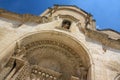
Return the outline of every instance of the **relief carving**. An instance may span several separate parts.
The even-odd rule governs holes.
[[[13,56],[16,60],[16,66],[12,69],[16,71],[14,72],[16,73],[12,74],[14,76],[9,78],[11,79],[14,80],[32,80],[36,79],[41,80],[41,79],[48,80],[86,80],[87,76],[87,70],[83,65],[80,57],[79,56],[73,49],[66,45],[58,41],[45,40],[41,40],[39,41],[35,41],[30,43],[26,45],[19,45],[17,42],[16,47],[15,54]]]
[[[62,28],[66,29],[70,29],[71,23],[71,21],[67,20],[63,20],[62,24]]]
[[[23,45],[22,48],[17,41],[16,46],[16,48],[14,53],[16,57],[22,57],[24,53],[25,54],[26,53],[26,49]]]

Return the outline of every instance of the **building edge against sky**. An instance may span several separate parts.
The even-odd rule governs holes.
[[[101,29],[110,28],[115,30],[119,32],[120,32],[120,27],[119,29],[120,24],[119,23],[120,19],[119,14],[120,13],[119,6],[120,8],[119,4],[119,0],[113,0],[109,2],[109,0],[104,1],[104,4],[103,1],[88,1],[90,0],[82,1],[77,0],[73,1],[65,0],[66,1],[62,0],[56,1],[55,0],[51,1],[47,0],[45,1],[41,1],[37,0],[31,1],[27,2],[29,1],[19,0],[17,0],[13,1],[15,0],[10,1],[4,0],[0,0],[0,7],[3,8],[4,8],[11,11],[23,14],[24,13],[29,13],[38,15],[40,14],[49,7],[50,7],[54,4],[56,3],[57,4],[72,4],[76,5],[81,8],[88,12],[93,14],[93,15],[96,20],[97,28]],[[47,4],[43,6],[42,6],[43,4]],[[112,5],[110,8],[109,5]],[[27,3],[27,7],[26,5]]]
[[[32,15],[28,14],[22,14],[22,15],[6,11],[7,10],[0,9],[0,40],[1,38],[0,45],[0,68],[1,70],[0,75],[0,79],[3,80],[3,79],[10,80],[25,79],[48,78],[46,77],[49,73],[49,76],[52,75],[50,78],[59,79],[61,78],[65,80],[69,78],[73,80],[119,80],[120,78],[120,43],[120,33],[116,32],[117,31],[107,29],[105,30],[97,30],[96,28],[95,21],[92,17],[91,14],[89,14],[83,10],[75,6],[65,5],[56,5],[51,8],[47,9],[44,13],[39,16]],[[40,71],[44,72],[44,75],[39,72]],[[64,67],[65,69],[62,68]]]

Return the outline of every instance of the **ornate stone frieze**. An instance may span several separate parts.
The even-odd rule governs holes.
[[[58,80],[61,75],[61,74],[52,70],[48,69],[46,69],[37,65],[33,65],[31,71],[31,76],[30,74],[31,78],[34,78],[36,75],[36,78],[44,79],[45,78],[49,80],[49,79]]]
[[[31,72],[27,71],[32,74],[28,76],[31,76],[29,77],[23,74],[29,74],[25,72],[27,70],[24,70],[26,67],[22,69],[22,70],[19,74],[15,80],[24,79],[22,80],[29,79],[27,80],[34,78],[34,79],[41,78],[47,78],[47,76],[50,76],[48,78],[52,78],[56,80],[56,79],[59,80],[60,76],[62,80],[64,79],[65,80],[69,78],[71,77],[69,76],[75,76],[70,78],[73,80],[79,80],[79,78],[85,80],[86,80],[87,74],[87,70],[82,64],[81,58],[80,57],[73,49],[66,45],[58,41],[45,40],[41,40],[39,41],[35,41],[28,44],[23,47],[22,46],[17,50],[18,52],[14,55],[29,63],[30,66],[29,65],[28,69],[30,68]],[[37,75],[41,75],[41,77],[39,76]],[[18,57],[21,56],[22,54],[22,57]],[[37,69],[35,69],[36,67],[37,66]],[[50,71],[52,70],[53,72]],[[34,66],[35,64],[36,66]],[[39,72],[40,71],[42,72]],[[49,72],[49,75],[48,74]],[[54,76],[51,76],[52,75]],[[27,77],[24,77],[25,76]]]
[[[72,56],[70,57],[74,56],[77,60],[78,59],[81,64],[81,60],[79,59],[79,55],[72,49],[64,44],[59,42],[48,40],[39,40],[41,41],[36,41],[31,43],[24,46],[27,51],[26,54],[28,53],[29,56],[29,52],[36,51],[34,50],[45,48],[47,49],[48,48],[61,51],[62,53],[63,49],[65,51],[69,51],[67,52],[71,53],[71,55],[69,54],[64,54],[69,57]],[[50,47],[50,45],[51,45],[51,46]]]
[[[20,68],[22,68],[18,73],[17,75],[16,73],[17,77],[16,75],[15,80],[30,80],[30,69],[31,71],[29,64],[27,63],[22,67]]]
[[[61,47],[62,48],[65,50],[69,51],[70,52],[74,55],[76,55],[76,57],[79,57],[79,55],[77,55],[77,53],[72,49],[64,44],[60,42],[48,40],[39,40],[41,41],[36,41],[31,43],[24,46],[26,50],[29,50],[33,48],[36,49],[34,48],[39,48],[39,45],[47,45],[47,44]],[[40,46],[40,48],[46,47],[48,46]],[[55,49],[55,48],[54,47],[54,49]]]

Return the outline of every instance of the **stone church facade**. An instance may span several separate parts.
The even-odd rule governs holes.
[[[47,9],[44,13],[39,16],[32,15],[28,14],[18,14],[1,9],[0,10],[0,80],[120,80],[120,33],[109,29],[104,30],[100,30],[96,29],[95,21],[92,16],[92,15],[79,8],[75,6],[61,5],[56,5],[51,8]]]

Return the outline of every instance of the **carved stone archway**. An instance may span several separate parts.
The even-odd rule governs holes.
[[[91,71],[89,67],[91,66],[91,62],[92,62],[88,53],[82,44],[71,36],[65,33],[56,31],[42,31],[40,32],[28,34],[23,37],[17,42],[15,52],[9,61],[6,68],[10,68],[8,73],[10,74],[5,77],[6,79],[19,80],[90,80],[88,77]]]

